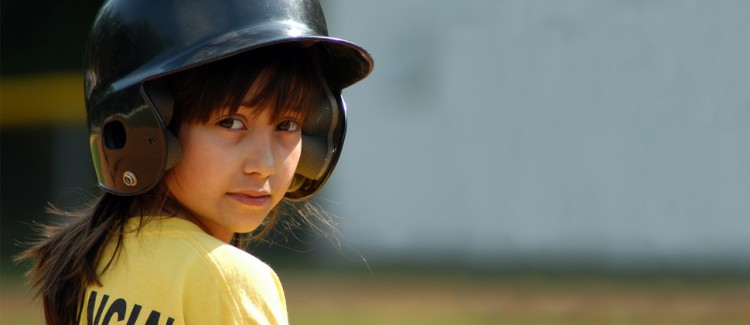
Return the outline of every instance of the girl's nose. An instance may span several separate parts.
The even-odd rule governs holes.
[[[258,175],[264,177],[272,176],[275,172],[275,159],[273,147],[273,130],[263,127],[258,127],[248,134],[247,138],[243,141],[245,145],[240,149],[244,151],[241,155],[244,157],[243,166],[243,173],[250,175]]]

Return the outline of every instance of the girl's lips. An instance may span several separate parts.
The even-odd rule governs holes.
[[[255,195],[251,195],[240,193],[228,193],[228,197],[229,196],[239,202],[246,205],[258,207],[266,205],[271,199],[270,195],[265,195],[261,194]]]

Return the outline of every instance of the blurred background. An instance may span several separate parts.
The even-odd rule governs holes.
[[[316,238],[303,233],[278,240],[278,245],[250,248],[278,271],[285,285],[293,324],[745,324],[750,322],[750,103],[750,2],[739,0],[702,1],[674,0],[577,0],[363,1],[323,0],[331,35],[354,41],[369,50],[377,62],[372,76],[344,91],[349,108],[349,126],[345,148],[334,176],[315,202],[331,213],[340,233],[336,238]],[[11,263],[24,242],[33,239],[32,224],[52,220],[43,211],[48,202],[63,207],[77,207],[97,192],[88,150],[82,91],[81,63],[85,36],[101,1],[2,1],[0,141],[2,285],[2,324],[38,324],[41,314],[20,278],[25,266]]]

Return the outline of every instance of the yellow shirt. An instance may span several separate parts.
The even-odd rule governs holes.
[[[189,221],[176,218],[160,218],[151,220],[139,231],[135,231],[141,218],[131,218],[126,227],[127,231],[123,241],[121,253],[101,278],[102,286],[88,287],[80,315],[79,324],[284,324],[288,324],[285,298],[281,285],[275,272],[266,264],[244,251],[222,242],[206,233]],[[114,245],[110,244],[102,256],[100,271],[109,260]]]

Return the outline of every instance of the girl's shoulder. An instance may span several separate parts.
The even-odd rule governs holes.
[[[124,270],[129,278],[135,273],[144,271],[156,275],[169,275],[145,287],[161,287],[160,291],[181,292],[179,301],[191,308],[182,309],[181,314],[193,323],[229,323],[242,319],[250,323],[286,323],[286,305],[283,290],[277,275],[267,264],[250,254],[211,236],[189,221],[175,218],[154,218],[148,222],[141,224],[130,222],[130,229],[139,229],[134,231],[128,231],[125,236],[122,256],[128,265]],[[138,268],[133,265],[149,265],[148,269]]]
[[[162,252],[168,255],[177,256],[183,261],[185,267],[205,265],[229,272],[225,276],[245,276],[249,273],[256,276],[266,274],[275,276],[274,272],[267,264],[245,251],[223,242],[208,234],[196,225],[189,221],[177,218],[153,218],[142,224],[136,219],[128,222],[126,234],[126,241],[133,241],[129,248],[136,246],[139,254],[151,255],[151,253]],[[241,274],[235,274],[239,269]]]

